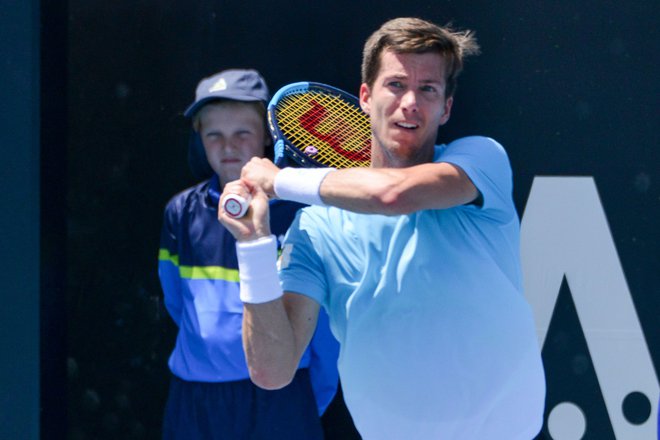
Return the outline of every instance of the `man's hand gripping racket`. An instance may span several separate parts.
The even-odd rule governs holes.
[[[268,106],[268,125],[274,141],[274,164],[281,168],[288,166],[309,168],[320,167],[346,168],[355,167],[365,167],[370,165],[370,144],[371,134],[369,118],[361,109],[357,98],[343,91],[327,85],[309,82],[300,82],[288,85],[280,89],[273,97]],[[229,217],[238,218],[244,216],[250,206],[250,197],[227,193],[222,200],[222,207]]]

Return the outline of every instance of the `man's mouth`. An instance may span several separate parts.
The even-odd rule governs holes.
[[[395,125],[397,125],[399,127],[406,129],[413,129],[418,128],[418,125],[416,124],[405,122],[396,122]]]

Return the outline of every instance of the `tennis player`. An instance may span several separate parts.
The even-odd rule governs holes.
[[[346,403],[364,440],[402,439],[530,440],[542,429],[545,379],[531,311],[523,295],[519,251],[519,219],[512,200],[512,172],[506,152],[494,139],[477,136],[462,138],[445,145],[434,145],[438,131],[450,118],[456,84],[465,57],[479,52],[472,32],[457,32],[419,19],[401,18],[387,22],[369,38],[364,48],[360,102],[372,125],[372,168],[341,169],[279,169],[265,159],[254,159],[243,168],[241,180],[227,185],[225,191],[253,196],[248,216],[238,220],[219,212],[219,218],[236,236],[241,279],[241,297],[245,304],[244,341],[252,381],[271,390],[288,384],[311,337],[321,305],[329,312],[333,332],[341,344],[339,367]],[[275,241],[268,228],[268,197],[299,201],[314,205],[299,212],[285,239],[277,278]]]

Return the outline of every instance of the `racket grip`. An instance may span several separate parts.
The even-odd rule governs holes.
[[[236,194],[229,194],[223,198],[222,203],[223,208],[226,213],[231,217],[236,218],[240,218],[244,216],[249,208],[250,200]]]

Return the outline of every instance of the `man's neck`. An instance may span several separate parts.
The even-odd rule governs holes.
[[[402,157],[376,144],[374,140],[372,140],[371,163],[371,167],[376,168],[405,168],[425,163],[429,163],[433,161],[435,151],[434,147],[420,149],[417,154],[411,157]]]

